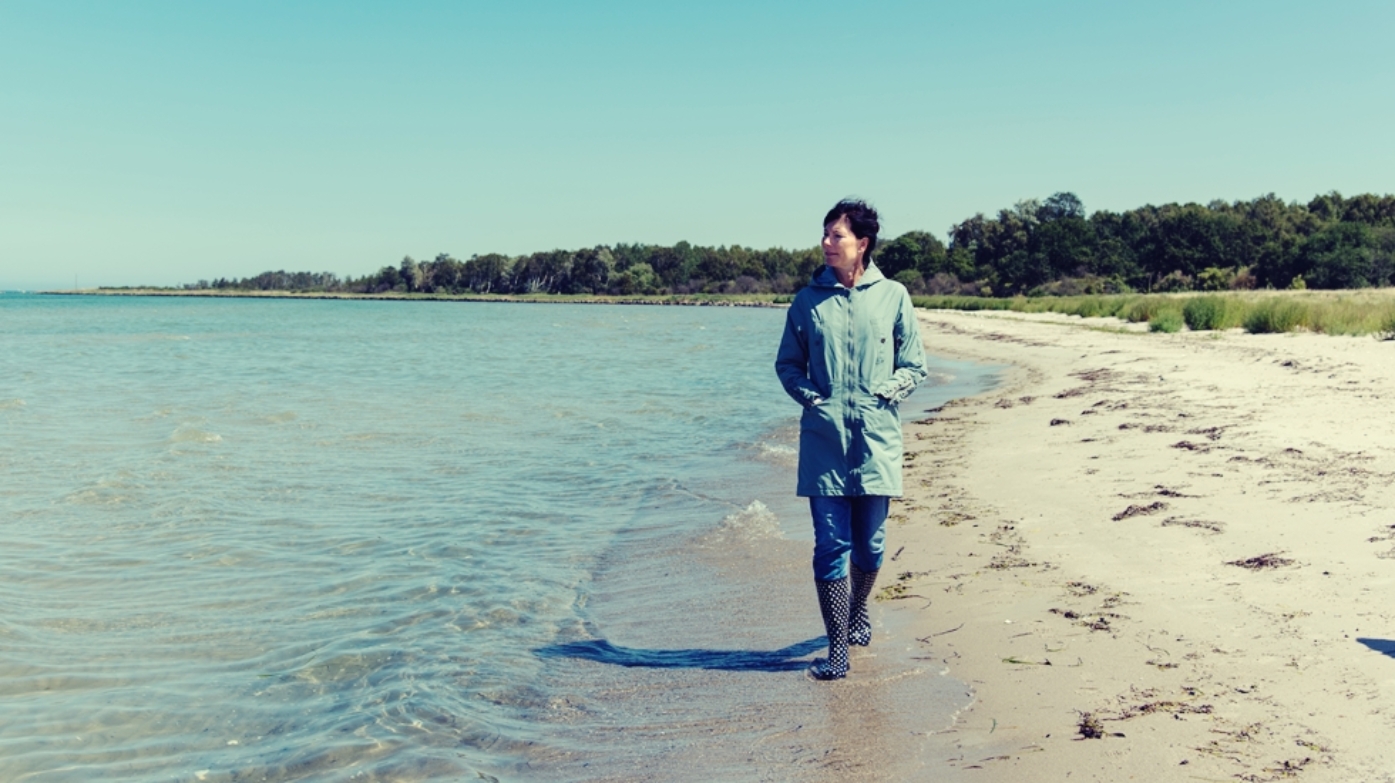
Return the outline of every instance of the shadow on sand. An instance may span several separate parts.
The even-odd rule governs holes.
[[[1371,649],[1390,657],[1395,658],[1395,640],[1368,638],[1358,638],[1357,641]]]
[[[783,672],[801,670],[809,666],[809,661],[800,659],[826,647],[826,638],[822,636],[772,651],[694,649],[654,650],[618,647],[603,639],[549,646],[534,650],[537,655],[544,658],[576,658],[619,666],[675,669],[684,668],[732,671]]]

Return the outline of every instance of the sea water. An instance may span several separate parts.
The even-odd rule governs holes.
[[[810,579],[806,507],[793,494],[798,409],[780,390],[771,365],[785,315],[780,309],[419,302],[0,295],[0,781],[828,780],[856,773],[888,779],[918,765],[918,747],[966,703],[965,689],[877,613],[878,642],[843,683],[813,683],[800,674],[824,643]],[[991,369],[934,360],[932,382],[902,407],[913,414],[993,382]]]

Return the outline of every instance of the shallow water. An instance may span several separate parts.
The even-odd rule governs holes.
[[[859,662],[856,681],[816,688],[800,675],[822,636],[808,575],[804,506],[792,494],[796,409],[780,390],[771,366],[784,312],[770,309],[18,296],[0,296],[0,764],[5,781],[589,779],[825,779],[865,764],[874,742],[829,755],[848,736],[888,734],[899,749],[945,723],[964,700],[962,686],[890,642]],[[992,382],[992,370],[947,362],[905,410],[929,407]]]

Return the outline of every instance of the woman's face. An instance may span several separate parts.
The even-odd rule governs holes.
[[[846,215],[840,217],[835,221],[825,226],[822,244],[825,262],[830,267],[842,270],[852,270],[859,266],[868,245],[868,238],[857,239],[854,235]]]

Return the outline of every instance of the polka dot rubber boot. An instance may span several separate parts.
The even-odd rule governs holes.
[[[878,572],[877,570],[863,571],[851,564],[850,569],[851,588],[850,613],[848,640],[850,645],[867,646],[871,643],[872,633],[868,612],[868,603]]]
[[[850,595],[848,578],[828,581],[815,580],[816,589],[828,639],[828,657],[816,659],[808,670],[811,677],[818,680],[831,680],[844,678],[848,671],[848,624]]]

